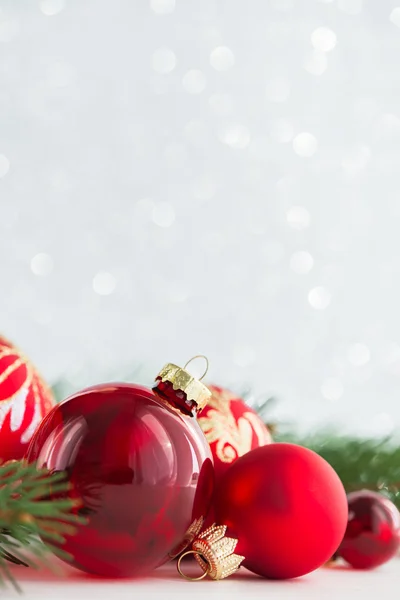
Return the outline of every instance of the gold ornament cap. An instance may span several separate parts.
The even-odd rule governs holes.
[[[208,576],[214,580],[220,580],[228,577],[237,571],[245,557],[234,553],[238,540],[225,536],[227,528],[225,525],[218,525],[214,524],[199,535],[192,545],[192,549],[181,555],[177,564],[177,569],[180,575],[186,579],[193,581],[198,581]],[[181,562],[184,557],[192,553],[203,572],[199,577],[190,577],[184,574],[181,568]]]
[[[166,364],[156,377],[153,389],[162,399],[177,408],[189,414],[198,413],[205,407],[212,395],[210,390],[200,381],[205,377],[208,370],[208,359],[203,355],[197,355],[188,361],[183,368],[171,363]],[[190,362],[198,358],[204,358],[206,362],[206,368],[202,376],[198,379],[186,370]]]

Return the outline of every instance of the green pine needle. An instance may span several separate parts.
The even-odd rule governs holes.
[[[11,572],[8,565],[12,563],[38,568],[38,564],[35,559],[43,560],[49,549],[62,558],[70,558],[68,554],[52,545],[61,544],[65,541],[64,535],[73,535],[77,524],[85,523],[85,519],[74,512],[77,506],[75,501],[67,497],[69,486],[63,473],[50,474],[46,469],[37,469],[35,465],[15,461],[0,465],[0,586],[10,581],[18,591],[21,591]]]
[[[337,472],[347,492],[365,489],[376,491],[386,495],[400,510],[400,449],[392,438],[376,439],[366,439],[344,436],[333,430],[325,430],[315,434],[301,436],[291,433],[281,434],[277,433],[273,438],[277,441],[285,441],[295,443],[312,449],[326,460]]]

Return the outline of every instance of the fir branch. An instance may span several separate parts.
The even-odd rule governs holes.
[[[84,518],[74,513],[77,508],[76,501],[68,498],[69,485],[63,473],[51,473],[45,469],[37,469],[35,465],[14,461],[0,465],[0,584],[4,584],[8,579],[19,591],[20,589],[8,567],[8,563],[37,567],[35,558],[42,559],[49,549],[63,558],[68,558],[68,554],[54,545],[63,543],[65,535],[73,535],[76,525],[86,522]]]
[[[400,510],[400,449],[392,438],[377,439],[365,439],[341,435],[333,430],[325,430],[315,434],[300,436],[292,432],[281,434],[277,433],[273,438],[277,441],[285,441],[299,444],[313,450],[325,459],[337,472],[347,492],[365,489],[381,492],[393,501]]]

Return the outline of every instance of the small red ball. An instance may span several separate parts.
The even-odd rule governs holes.
[[[304,575],[316,569],[330,559],[337,549],[343,537],[347,522],[347,499],[342,483],[333,468],[322,458],[311,450],[293,444],[276,443],[253,450],[235,462],[220,481],[215,500],[216,523],[228,525],[227,536],[239,539],[234,553],[245,556],[243,565],[252,572],[271,579],[287,579]]]
[[[369,569],[384,564],[397,554],[400,543],[400,514],[395,505],[388,499],[380,494],[365,490],[348,494],[348,506],[349,510],[348,523],[344,538],[338,551],[338,555],[344,559],[352,566],[359,569]]]

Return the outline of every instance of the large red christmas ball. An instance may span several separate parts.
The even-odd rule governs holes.
[[[0,336],[0,461],[17,460],[23,457],[33,434],[42,419],[54,405],[54,399],[49,389],[28,359],[14,346],[8,341]]]
[[[171,386],[163,400],[152,390],[137,385],[123,384],[108,384],[93,387],[78,393],[58,405],[48,414],[33,437],[27,456],[28,461],[37,461],[38,467],[44,467],[53,472],[66,471],[71,485],[70,497],[78,498],[82,505],[80,513],[87,516],[87,524],[78,527],[76,534],[67,536],[62,548],[72,556],[74,566],[84,571],[105,576],[120,577],[141,575],[149,572],[180,552],[190,543],[200,530],[211,499],[214,478],[211,453],[203,434],[195,418],[170,405],[165,398],[174,394]],[[178,403],[184,399],[176,393]]]
[[[287,579],[304,575],[316,569],[330,559],[337,549],[343,537],[347,522],[347,499],[342,483],[333,468],[322,458],[311,450],[293,444],[275,443],[253,450],[237,460],[221,479],[215,495],[216,523],[228,526],[227,535],[239,540],[234,552],[245,557],[243,565],[256,574],[273,579]]]
[[[355,568],[364,569],[370,569],[381,565],[388,561],[397,554],[400,543],[400,515],[398,509],[391,501],[380,494],[371,491],[363,490],[348,494],[348,503],[349,513],[346,533],[338,551],[339,555]]]
[[[207,385],[212,394],[199,419],[199,423],[211,448],[214,460],[214,465],[217,481],[237,459],[253,449],[271,443],[272,439],[268,429],[255,411],[245,404],[243,399],[221,387],[213,385]]]

